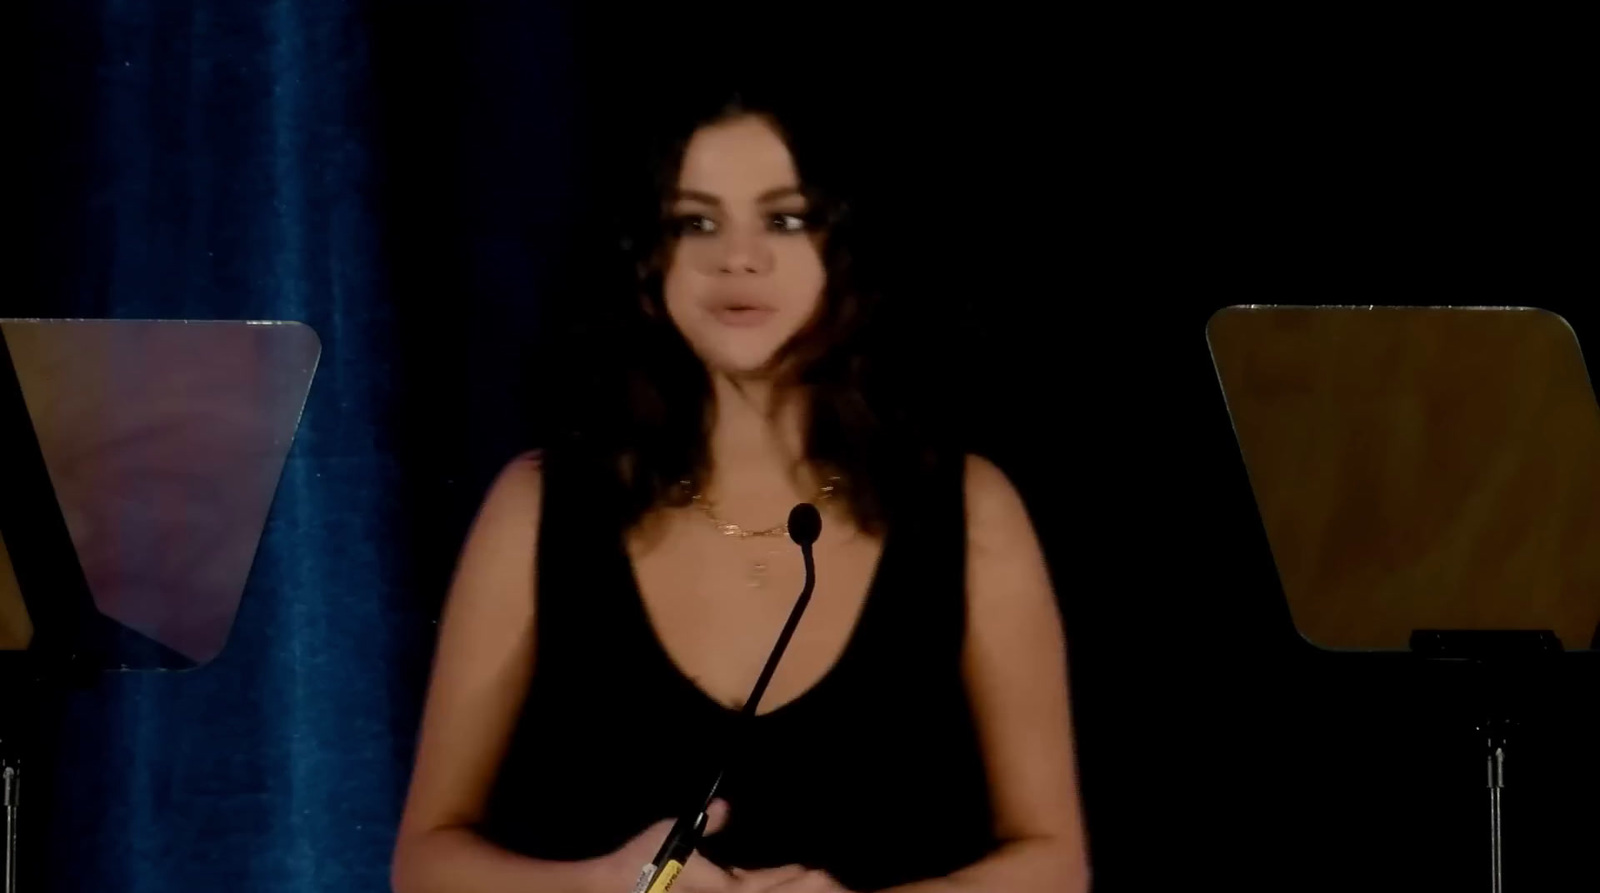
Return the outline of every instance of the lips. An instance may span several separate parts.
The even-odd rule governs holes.
[[[763,324],[776,314],[776,308],[749,298],[735,296],[717,299],[710,305],[709,311],[713,318],[723,325],[740,328],[758,326]]]

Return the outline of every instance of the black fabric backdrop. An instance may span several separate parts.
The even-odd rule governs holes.
[[[1146,890],[1170,883],[1249,889],[1481,889],[1484,798],[1471,739],[1451,735],[1430,681],[1395,667],[1310,653],[1292,633],[1205,349],[1203,322],[1216,307],[1242,302],[1539,304],[1565,313],[1593,350],[1600,328],[1590,308],[1594,144],[1578,113],[1580,80],[1557,23],[1231,18],[1220,13],[1076,15],[1067,23],[867,23],[812,14],[810,38],[794,41],[793,23],[622,21],[542,3],[429,5],[343,0],[142,4],[39,1],[12,12],[21,195],[4,315],[303,319],[323,336],[325,355],[228,651],[209,668],[177,677],[109,676],[57,705],[49,804],[29,832],[30,879],[68,891],[383,890],[440,601],[461,536],[489,478],[509,455],[539,440],[541,379],[527,372],[548,310],[582,291],[582,230],[647,90],[741,66],[796,72],[860,134],[902,292],[959,375],[937,380],[972,447],[997,459],[1023,490],[1045,543],[1070,630],[1081,766],[1098,890]],[[1528,889],[1572,889],[1599,834],[1594,722],[1571,720],[1528,745],[1540,758],[1514,765],[1508,869]],[[1558,699],[1595,701],[1595,663],[1574,657]]]

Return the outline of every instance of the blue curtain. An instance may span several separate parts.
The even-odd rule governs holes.
[[[187,891],[384,891],[439,601],[458,540],[486,478],[519,441],[518,423],[483,423],[475,401],[434,401],[462,380],[489,378],[513,368],[517,335],[531,320],[538,270],[524,250],[530,196],[543,195],[549,218],[560,181],[562,22],[539,5],[479,17],[351,0],[277,0],[273,2],[65,3],[42,0],[25,10],[31,108],[27,276],[0,316],[302,320],[322,336],[323,356],[227,649],[213,664],[185,674],[114,674],[68,694],[58,710],[52,778],[29,789],[35,815],[48,815],[44,849],[24,853],[29,872],[51,890],[144,893]],[[482,77],[514,82],[471,109],[456,108],[430,81]],[[519,174],[493,183],[473,179],[485,144],[525,155]],[[537,121],[541,128],[478,139],[503,120]],[[489,50],[458,66],[463,45]],[[484,399],[507,400],[506,389],[490,387]]]
[[[417,5],[396,0],[34,0],[10,11],[23,103],[6,137],[26,161],[12,171],[22,195],[0,316],[301,319],[319,331],[325,351],[227,650],[211,665],[186,675],[108,675],[59,705],[44,845],[24,854],[46,889],[66,891],[383,891],[439,605],[461,535],[494,469],[536,436],[525,364],[575,209],[576,131],[609,127],[622,95],[703,71],[683,48],[726,46],[694,27],[672,41],[655,21],[624,35],[607,9],[586,22],[548,1]],[[1275,577],[1200,333],[1221,302],[1463,299],[1536,303],[1570,292],[1580,230],[1543,206],[1568,189],[1584,144],[1551,129],[1505,160],[1494,143],[1454,168],[1366,161],[1367,106],[1414,112],[1384,69],[1344,112],[1304,90],[1338,67],[1308,55],[1315,78],[1249,65],[1216,73],[1230,38],[1184,32],[1171,51],[1142,21],[1089,60],[1089,88],[1063,62],[1059,29],[1005,30],[1002,65],[969,52],[970,32],[949,65],[895,28],[847,52],[823,43],[788,55],[756,40],[761,65],[855,76],[879,59],[890,75],[870,117],[914,141],[896,152],[908,277],[921,270],[920,294],[970,294],[987,309],[959,343],[985,407],[973,427],[1030,501],[1052,565],[1069,581],[1121,573],[1116,593],[1063,585],[1073,658],[1080,755],[1097,877],[1110,886],[1144,889],[1256,841],[1230,870],[1242,887],[1316,888],[1308,864],[1339,890],[1369,882],[1379,866],[1438,885],[1451,869],[1476,882],[1481,838],[1471,781],[1425,739],[1406,740],[1413,689],[1301,659]],[[1594,812],[1571,809],[1597,788],[1592,718],[1543,763],[1517,770],[1548,811],[1525,804],[1517,871],[1572,879],[1594,838]],[[1401,140],[1414,159],[1452,158],[1486,126],[1523,134],[1475,88],[1457,91],[1469,128]],[[1539,96],[1562,128],[1574,101],[1542,81],[1497,100],[1521,111]],[[1195,765],[1229,771],[1226,797],[1188,797]],[[953,201],[936,185],[974,173],[994,204]],[[1481,172],[1501,168],[1524,201],[1485,202]],[[1591,343],[1594,316],[1571,299],[1561,309]],[[1593,663],[1562,704],[1595,691]],[[665,66],[640,62],[648,45],[674,50]],[[1415,172],[1438,170],[1433,193],[1413,191]],[[1415,216],[1388,214],[1393,194],[1410,197]],[[1322,148],[1323,132],[1346,133],[1350,144]],[[1201,597],[1214,580],[1230,587],[1230,598]],[[1060,141],[1061,108],[1078,133]]]

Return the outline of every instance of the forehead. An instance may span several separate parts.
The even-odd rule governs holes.
[[[680,189],[707,192],[730,200],[749,199],[777,187],[796,185],[798,180],[792,156],[781,138],[764,119],[745,117],[704,127],[695,133],[687,146],[677,185]]]

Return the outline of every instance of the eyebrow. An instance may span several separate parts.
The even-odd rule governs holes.
[[[677,189],[673,191],[671,198],[673,202],[687,200],[696,201],[715,206],[721,206],[722,202],[717,196],[702,191]],[[757,203],[765,203],[792,196],[804,196],[802,189],[795,185],[788,185],[767,190],[757,197]]]

